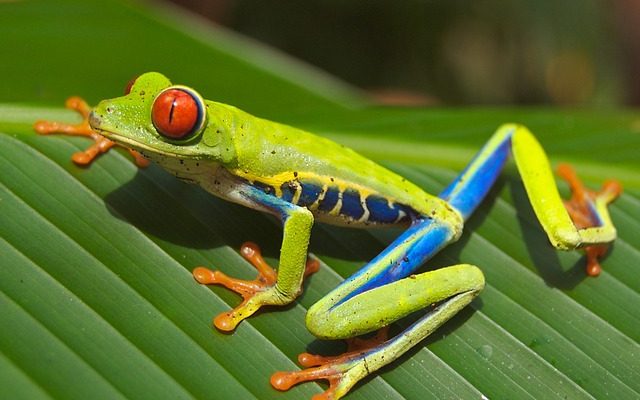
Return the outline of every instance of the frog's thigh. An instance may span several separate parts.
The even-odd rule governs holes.
[[[437,304],[423,319],[426,331],[420,336],[426,336],[471,301],[484,288],[484,276],[478,267],[467,264],[461,264],[411,276],[383,286],[368,290],[334,306],[318,303],[311,307],[307,316],[307,326],[314,335],[326,339],[339,339],[352,337],[379,329],[415,311]]]

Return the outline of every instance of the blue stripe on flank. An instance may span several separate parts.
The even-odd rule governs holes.
[[[482,201],[496,180],[502,169],[510,153],[511,141],[511,136],[509,136],[483,161],[479,161],[477,155],[465,169],[439,196],[460,212],[465,220],[469,217]],[[465,176],[466,172],[480,164],[471,176]]]
[[[295,194],[295,190],[296,186],[291,182],[286,182],[281,185],[282,196],[281,194],[281,199],[287,202],[292,202],[293,198]]]
[[[299,199],[296,205],[303,206],[308,206],[312,204],[317,200],[319,196],[322,191],[322,187],[316,184],[307,182],[301,182],[302,187],[302,191]]]
[[[318,209],[325,212],[330,212],[336,205],[338,201],[339,197],[339,193],[340,193],[338,188],[334,186],[329,187],[325,193],[324,198],[320,201]]]
[[[396,203],[390,208],[388,200],[380,196],[375,195],[371,195],[366,198],[366,205],[369,212],[368,221],[372,222],[387,223],[395,222],[398,218],[400,209]]]
[[[361,269],[342,283],[339,287],[359,279],[364,279],[364,275],[373,269],[379,268],[380,264],[388,265],[380,271],[339,301],[333,307],[337,306],[358,294],[396,281],[405,277],[412,273],[442,248],[448,244],[452,236],[451,228],[429,219],[423,219],[413,225],[403,233],[381,253]]]
[[[350,217],[356,220],[360,219],[364,213],[364,209],[360,201],[360,196],[359,192],[353,189],[346,189],[342,195],[342,203],[340,211],[340,214]]]

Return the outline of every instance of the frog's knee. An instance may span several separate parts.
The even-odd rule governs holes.
[[[307,328],[313,335],[321,339],[336,339],[332,333],[335,328],[335,325],[331,323],[330,314],[322,302],[318,302],[310,307],[307,313],[305,321]]]
[[[565,229],[559,229],[549,234],[549,240],[554,247],[560,250],[570,250],[574,249],[580,245],[581,239],[576,229],[572,227]]]

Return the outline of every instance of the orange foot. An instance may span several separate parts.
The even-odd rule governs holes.
[[[258,270],[258,276],[255,280],[249,281],[229,277],[220,271],[213,271],[204,267],[197,267],[192,272],[196,281],[202,284],[219,284],[241,295],[244,299],[242,303],[231,311],[219,314],[214,320],[214,324],[220,331],[231,331],[243,320],[258,310],[260,306],[268,303],[263,302],[260,295],[265,295],[268,290],[273,289],[277,279],[277,272],[267,264],[261,254],[259,246],[250,242],[246,242],[241,246],[240,253],[247,260]],[[308,259],[304,273],[305,277],[319,270],[319,262],[315,259]]]
[[[45,135],[57,133],[74,136],[85,136],[93,139],[95,143],[84,151],[73,153],[72,158],[73,162],[79,165],[85,166],[91,163],[98,155],[106,152],[112,147],[118,144],[107,139],[98,133],[92,130],[89,124],[88,119],[91,109],[85,101],[78,97],[70,97],[65,103],[65,107],[71,110],[78,112],[83,118],[82,122],[78,124],[69,124],[51,121],[37,121],[34,125],[34,129],[38,134]],[[145,167],[149,165],[149,161],[143,157],[135,150],[127,149],[134,158],[136,165],[140,167]]]
[[[586,189],[576,174],[572,167],[566,164],[561,164],[557,170],[558,174],[569,184],[572,194],[571,198],[564,203],[576,227],[580,229],[600,225],[599,218],[594,206],[595,202],[601,200],[610,203],[621,194],[622,188],[619,182],[613,180],[605,182],[600,191],[596,192]],[[605,255],[608,249],[607,243],[601,245],[593,245],[584,247],[587,259],[586,273],[590,276],[598,276],[602,269],[598,259]]]
[[[270,381],[274,388],[284,391],[299,383],[315,380],[328,380],[329,388],[323,393],[313,396],[312,400],[330,400],[337,399],[345,395],[352,386],[363,376],[369,373],[363,358],[371,353],[380,350],[380,346],[388,340],[388,327],[384,327],[378,331],[374,337],[367,339],[354,338],[347,340],[348,351],[340,355],[327,357],[303,353],[298,356],[299,364],[308,369],[299,371],[287,372],[277,372],[273,374]],[[364,375],[359,370],[358,365],[364,366]]]

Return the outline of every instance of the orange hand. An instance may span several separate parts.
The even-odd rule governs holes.
[[[79,124],[69,124],[52,121],[37,121],[34,125],[34,129],[38,134],[45,135],[58,133],[73,136],[85,136],[90,138],[95,141],[90,147],[83,151],[74,153],[72,157],[73,162],[79,165],[84,166],[89,165],[98,155],[106,152],[112,147],[118,144],[107,139],[91,129],[88,120],[91,109],[85,101],[78,97],[70,97],[65,103],[65,107],[79,113],[83,119]],[[134,158],[136,165],[140,167],[145,167],[149,165],[149,161],[143,157],[135,150],[127,149]]]
[[[260,248],[255,243],[247,242],[241,246],[240,254],[258,270],[258,276],[255,280],[249,281],[229,277],[220,271],[213,271],[204,267],[197,267],[192,272],[195,280],[202,284],[216,284],[221,285],[239,294],[243,297],[243,302],[231,311],[222,313],[214,318],[214,324],[218,330],[227,332],[234,330],[237,324],[257,310],[261,306],[249,305],[259,294],[271,288],[275,285],[277,278],[277,272],[267,264],[261,254]],[[304,275],[306,276],[315,272],[319,269],[319,264],[317,260],[313,259],[308,259]]]

